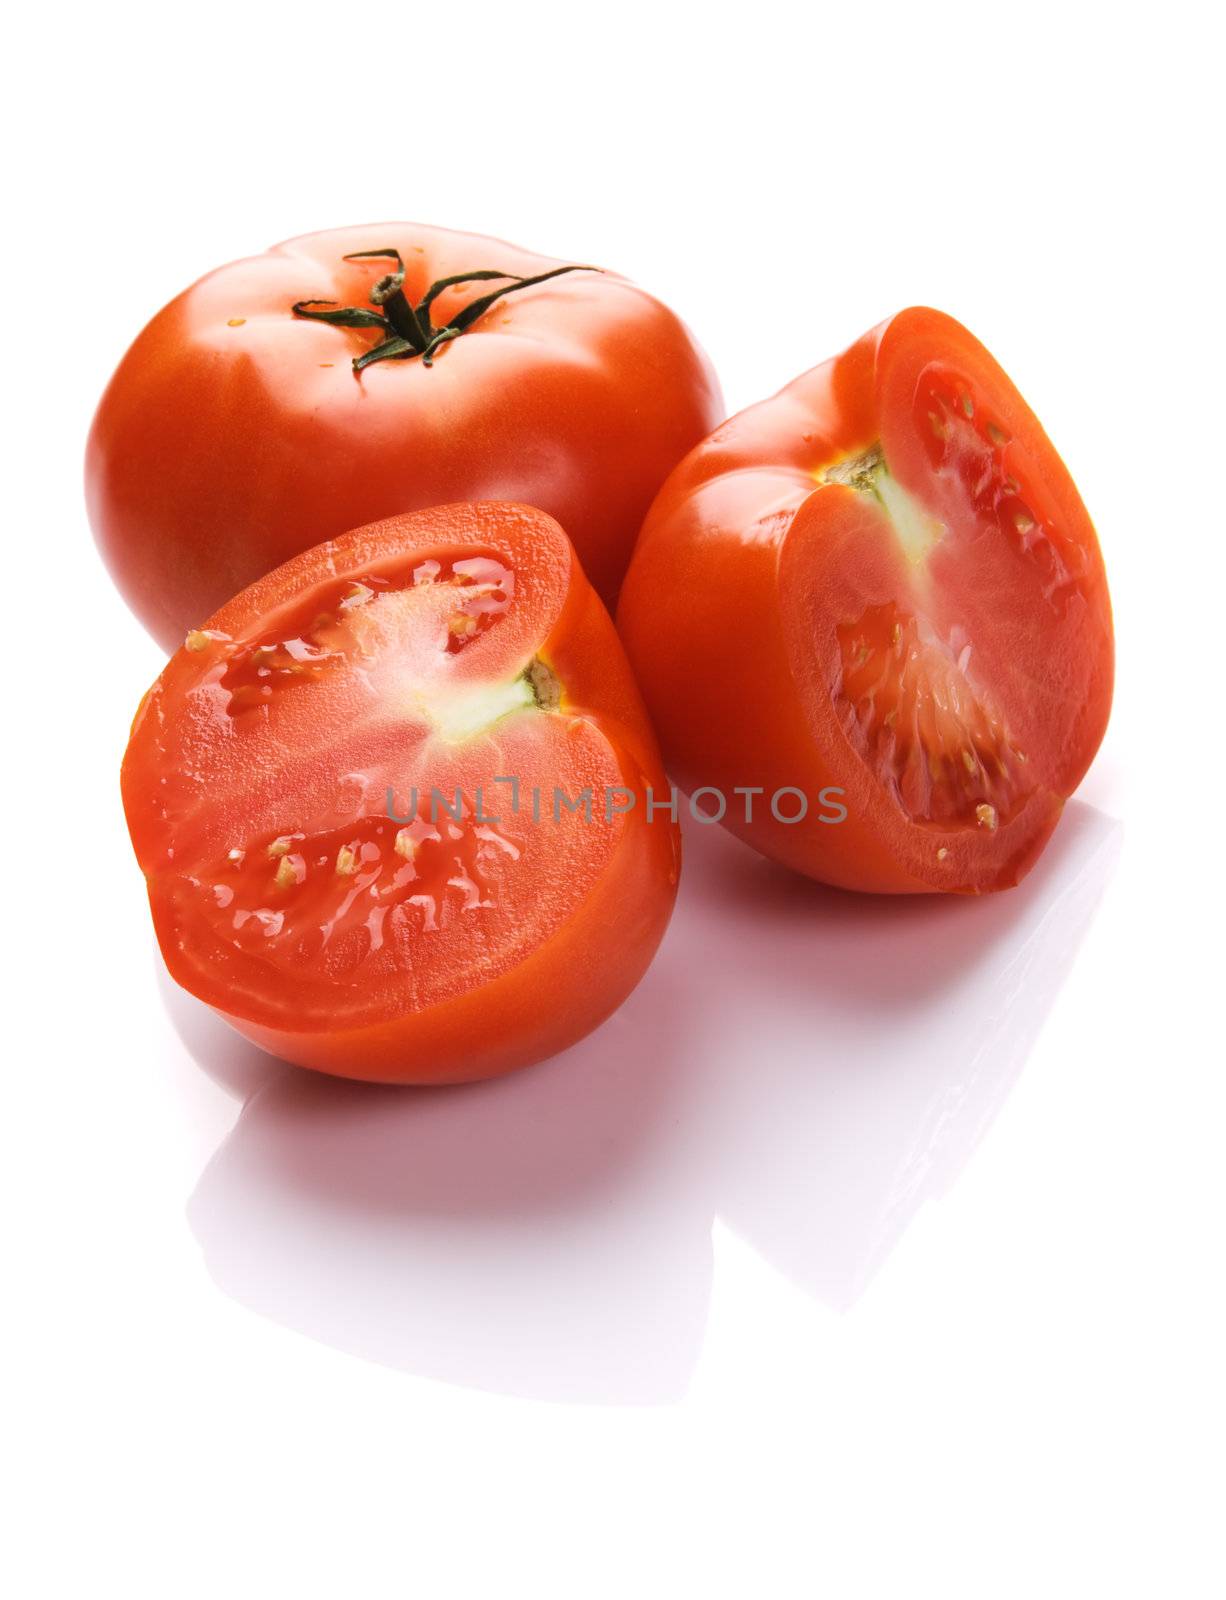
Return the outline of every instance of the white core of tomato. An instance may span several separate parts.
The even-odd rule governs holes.
[[[945,525],[926,511],[892,476],[884,464],[875,475],[875,491],[909,560],[916,564],[920,564],[946,532]]]
[[[947,532],[945,524],[930,514],[891,474],[880,444],[876,444],[861,455],[845,459],[826,469],[821,475],[824,481],[843,485],[875,499],[885,513],[904,552],[910,562],[918,566]]]
[[[433,684],[429,691],[416,695],[419,710],[436,735],[448,742],[461,742],[482,733],[503,717],[515,711],[538,704],[533,685],[524,673],[512,680],[496,683],[470,683],[455,685]]]

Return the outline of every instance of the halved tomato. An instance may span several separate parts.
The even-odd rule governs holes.
[[[730,800],[723,820],[761,851],[826,882],[863,890],[979,892],[1015,884],[1036,858],[1102,740],[1112,699],[1113,643],[1109,597],[1095,531],[1071,478],[1030,409],[991,355],[957,322],[934,310],[912,307],[874,329],[845,353],[723,425],[674,470],[651,509],[626,581],[617,619],[670,765],[687,787],[711,786]]]
[[[671,914],[679,863],[676,823],[646,800],[666,786],[653,736],[615,631],[556,522],[530,507],[490,503],[445,507],[364,527],[298,556],[241,593],[185,641],[141,704],[123,767],[123,795],[132,841],[146,877],[157,934],[171,975],[251,1039],[288,1060],[348,1077],[429,1084],[483,1077],[533,1062],[579,1039],[623,1001],[645,970]]]

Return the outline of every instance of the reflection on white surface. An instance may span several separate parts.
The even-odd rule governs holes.
[[[711,1279],[711,1225],[716,1214],[796,1283],[839,1310],[852,1305],[924,1200],[952,1184],[1017,1077],[1071,962],[1118,854],[1119,825],[1074,802],[1046,855],[1020,890],[981,900],[881,900],[829,891],[769,866],[718,829],[691,827],[678,912],[653,970],[619,1013],[587,1041],[540,1067],[488,1084],[432,1092],[354,1086],[285,1067],[256,1051],[167,981],[167,1000],[182,1037],[205,1068],[247,1100],[235,1127],[205,1171],[188,1212],[214,1280],[241,1304],[327,1344],[407,1371],[507,1393],[563,1400],[649,1403],[679,1397],[698,1358]]]

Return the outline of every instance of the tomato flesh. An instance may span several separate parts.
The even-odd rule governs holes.
[[[593,1026],[636,982],[666,921],[676,882],[676,830],[666,821],[650,830],[602,802],[605,792],[665,781],[616,636],[555,525],[524,508],[476,507],[421,513],[299,556],[192,633],[142,707],[124,766],[125,804],[167,962],[177,980],[286,1058],[350,1075],[420,1082],[476,1076],[535,1058]],[[630,925],[628,942],[595,905],[620,887]],[[448,1044],[437,1041],[449,1008],[461,1013]],[[602,978],[592,985],[587,967],[601,944]],[[483,1027],[478,1008],[496,990]],[[509,1010],[513,1037],[497,1035]],[[445,538],[458,525],[469,541]]]

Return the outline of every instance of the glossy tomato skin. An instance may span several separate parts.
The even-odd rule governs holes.
[[[87,447],[86,500],[98,543],[116,583],[141,620],[168,650],[237,591],[302,550],[353,527],[408,511],[463,500],[502,499],[535,504],[556,517],[572,537],[591,581],[611,607],[647,506],[669,470],[724,414],[717,379],[688,330],[662,303],[616,274],[581,270],[504,298],[425,366],[420,359],[384,361],[355,373],[351,362],[380,341],[376,331],[333,326],[292,315],[294,303],[311,299],[367,308],[369,288],[389,269],[387,260],[344,261],[355,252],[397,247],[404,259],[406,293],[415,305],[431,283],[454,274],[487,268],[528,277],[562,264],[497,240],[409,223],[382,223],[306,235],[208,274],[158,313],[125,355],[99,405]],[[437,327],[490,287],[483,282],[447,289],[433,308]]]
[[[536,1062],[580,1040],[620,1005],[645,972],[670,918],[680,867],[680,833],[666,811],[647,812],[646,792],[666,793],[667,784],[652,729],[610,618],[557,524],[536,509],[499,503],[444,507],[375,524],[303,553],[233,598],[172,658],[138,710],[122,772],[123,797],[133,844],[146,878],[157,935],[170,974],[249,1039],[286,1060],[333,1075],[396,1084],[444,1084],[487,1078]],[[221,709],[225,665],[290,608],[312,608],[321,585],[362,578],[392,559],[402,565],[440,557],[494,556],[514,567],[529,615],[505,660],[518,671],[529,654],[561,695],[549,708],[518,712],[520,738],[545,737],[542,773],[564,767],[575,738],[591,742],[634,803],[603,829],[598,795],[591,822],[577,822],[570,860],[582,859],[588,829],[601,862],[576,903],[511,962],[499,962],[489,922],[497,899],[496,876],[476,909],[449,907],[453,923],[473,917],[477,978],[432,972],[434,933],[413,921],[404,965],[364,1015],[359,982],[338,990],[334,1009],[325,982],[235,955],[219,923],[205,919],[183,886],[203,877],[201,836],[249,841],[261,806],[264,832],[293,829],[298,812],[291,765],[264,710],[234,718]],[[320,694],[318,753],[309,762],[351,780],[341,751],[354,723],[384,714],[384,706],[364,688],[369,661],[360,661],[328,699]],[[559,865],[546,838],[538,848],[525,794],[523,815],[512,822],[516,871],[528,872],[527,904],[556,896]],[[513,718],[504,718],[463,748],[471,769],[488,780],[511,760]],[[370,823],[383,791],[374,783],[364,819],[351,810],[348,821]],[[503,792],[490,785],[475,809],[481,822]],[[382,680],[411,697],[412,671]],[[296,726],[314,727],[309,707]],[[432,984],[430,1003],[414,1002]]]
[[[1016,390],[982,345],[950,317],[914,307],[873,329],[843,354],[722,425],[670,474],[647,518],[622,593],[617,621],[673,774],[684,787],[756,788],[753,817],[730,803],[725,824],[764,855],[831,885],[873,893],[982,892],[1016,884],[1035,861],[1103,737],[1112,698],[1113,656],[1110,604],[1095,533],[1067,470]],[[979,428],[976,462],[1004,484],[960,546],[948,537],[924,558],[938,570],[929,587],[955,589],[956,602],[932,602],[941,641],[955,635],[961,651],[948,670],[971,657],[986,664],[988,690],[1004,679],[1012,720],[1027,736],[1003,752],[1020,778],[1007,808],[998,808],[990,786],[942,819],[910,815],[880,769],[893,734],[874,724],[875,745],[854,739],[856,721],[872,715],[872,685],[857,704],[845,690],[849,666],[833,649],[833,635],[908,591],[915,569],[886,546],[879,508],[838,478],[840,469],[884,450],[913,507],[939,499],[958,464],[946,445],[936,468],[924,454],[924,423],[950,431],[946,417],[920,419],[920,388],[935,373],[960,375],[958,423]],[[1068,582],[1041,584],[1026,566],[1039,558],[1016,544],[1016,526],[1059,534],[1059,561],[1038,551]],[[800,824],[773,815],[768,798],[783,787],[801,788],[810,802]],[[949,627],[960,606],[972,623],[969,633]],[[1033,516],[1013,493],[1032,487]],[[981,753],[969,740],[964,761],[978,768]],[[1021,661],[1025,687],[1010,679],[1010,664]],[[959,559],[971,572],[959,588],[955,570]]]

